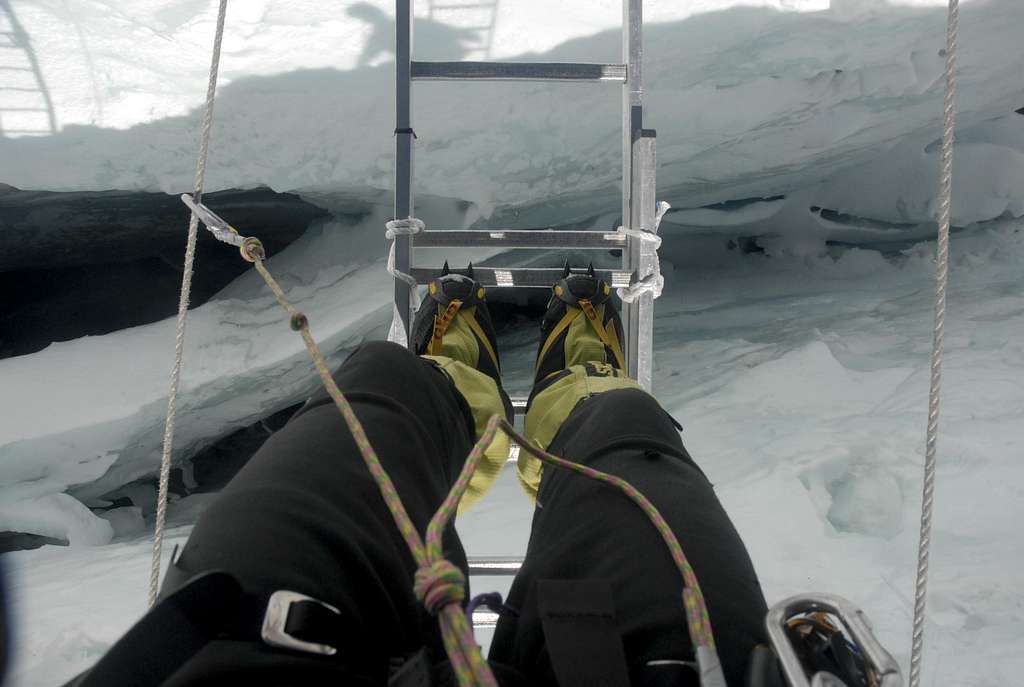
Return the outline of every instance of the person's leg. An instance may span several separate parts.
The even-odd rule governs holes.
[[[681,598],[682,580],[661,538],[641,510],[617,490],[580,475],[546,466],[543,472],[526,560],[510,592],[507,605],[519,611],[519,618],[503,614],[492,647],[490,659],[512,665],[527,674],[533,684],[555,684],[537,606],[537,581],[603,579],[610,582],[618,627],[634,684],[643,684],[643,667],[651,660],[694,660]],[[728,684],[740,684],[751,648],[765,641],[763,628],[766,606],[752,565],[739,537],[705,477],[684,448],[674,422],[652,397],[639,389],[605,391],[581,402],[566,420],[548,450],[557,455],[624,478],[654,503],[674,531],[702,586]]]
[[[548,466],[521,450],[518,473],[523,486],[537,501],[526,559],[515,580],[492,643],[491,659],[518,668],[536,685],[555,685],[560,677],[575,684],[699,684],[682,601],[683,582],[662,538],[642,510],[620,491],[596,480]],[[684,448],[672,418],[627,375],[622,343],[623,328],[609,286],[591,271],[573,274],[568,268],[555,286],[542,322],[534,385],[524,422],[529,442],[554,454],[625,479],[653,503],[677,537],[702,586],[727,683],[739,684],[751,649],[764,640],[765,602],[746,550],[708,482]]]
[[[271,437],[201,516],[180,556],[167,574],[158,607],[170,621],[155,630],[145,617],[84,679],[90,686],[103,676],[118,675],[125,662],[148,661],[172,643],[196,642],[195,619],[210,625],[208,607],[232,608],[212,623],[223,630],[177,669],[165,685],[227,684],[268,685],[313,684],[385,684],[391,660],[407,657],[426,645],[430,661],[444,660],[436,618],[430,617],[413,596],[412,585],[415,564],[337,408],[322,389],[282,429]],[[422,533],[460,471],[472,443],[474,419],[448,376],[435,364],[391,343],[375,342],[356,350],[334,377],[351,404],[417,529]],[[301,631],[307,635],[327,633],[338,652],[330,657],[272,647],[261,640],[261,624],[268,597],[280,589],[306,595],[340,610],[340,617],[304,606]],[[213,571],[228,572],[243,588],[245,604],[226,604],[188,592],[200,586],[188,582]],[[445,556],[466,572],[466,556],[451,526],[445,534]],[[287,631],[299,634],[289,613]]]

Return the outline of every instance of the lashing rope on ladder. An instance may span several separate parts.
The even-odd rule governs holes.
[[[264,264],[264,249],[257,238],[242,237],[241,253],[256,269],[290,318],[290,325],[302,338],[325,388],[347,425],[364,461],[417,565],[413,589],[417,597],[429,612],[438,616],[445,648],[459,683],[463,687],[496,685],[495,679],[472,634],[472,626],[461,606],[464,596],[465,579],[461,570],[444,558],[441,538],[487,449],[499,431],[503,431],[523,449],[540,460],[608,484],[620,490],[639,507],[660,534],[683,580],[682,599],[691,640],[701,673],[702,685],[725,687],[706,604],[698,580],[677,539],[668,524],[650,501],[625,480],[555,456],[534,447],[504,418],[498,415],[491,417],[484,432],[471,451],[455,483],[428,525],[425,537],[421,537],[408,515],[394,485],[377,456],[351,406],[334,381],[323,355],[310,332],[308,318],[294,307]],[[235,246],[239,240],[231,232],[221,232],[218,237]]]
[[[385,236],[390,243],[386,267],[387,272],[395,279],[406,283],[409,287],[410,309],[413,313],[420,307],[420,297],[417,289],[418,283],[414,277],[397,269],[395,264],[396,260],[396,237],[401,236],[412,236],[425,230],[425,223],[417,218],[412,217],[405,219],[394,219],[387,222]],[[408,339],[403,319],[396,303],[393,308],[393,317],[387,340],[408,347]]]
[[[657,233],[662,219],[671,206],[666,201],[660,201],[657,206],[653,229],[648,230],[644,229],[628,229],[620,226],[617,231],[626,235],[631,238],[641,242],[641,250],[644,243],[650,246],[653,253],[653,264],[651,269],[647,274],[639,275],[637,281],[627,287],[617,288],[617,294],[623,302],[632,303],[645,294],[650,293],[655,299],[661,296],[664,286],[664,278],[661,273],[658,251],[662,242],[661,238]]]

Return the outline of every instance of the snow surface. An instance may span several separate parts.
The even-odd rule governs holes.
[[[666,293],[658,303],[656,395],[685,425],[684,441],[713,481],[751,551],[770,602],[808,588],[838,592],[866,608],[885,644],[907,665],[931,324],[931,244],[914,244],[933,234],[945,13],[942,0],[706,0],[646,3],[647,125],[659,129],[659,194],[677,208],[663,222]],[[1024,119],[1012,111],[1024,105],[1024,51],[1019,40],[1024,4],[1016,0],[963,2],[952,276],[925,684],[1013,685],[1024,668],[1024,611],[1016,585],[1024,554],[1014,523],[1024,514],[1019,460],[1024,424],[1024,280]],[[92,514],[111,492],[156,470],[173,346],[173,321],[164,322],[53,345],[39,353],[0,362],[0,528],[68,539],[72,545],[6,555],[16,613],[14,685],[52,685],[86,667],[144,611],[149,546],[140,508]],[[230,5],[208,188],[269,184],[338,211],[360,202],[365,218],[321,221],[269,263],[335,363],[363,339],[381,336],[390,315],[381,230],[390,210],[392,97],[388,3],[251,0]],[[208,0],[107,0],[90,4],[13,0],[11,6],[32,42],[59,130],[43,136],[0,136],[0,181],[22,188],[189,190],[215,4]],[[417,85],[417,212],[432,227],[575,225],[611,229],[618,217],[618,97],[599,86]],[[257,276],[248,273],[190,315],[175,448],[178,459],[303,397],[316,386],[304,350]],[[418,10],[417,48],[420,58],[617,60],[618,1],[501,3],[493,34],[468,31],[475,18]],[[495,494],[459,524],[472,554],[506,554],[524,550],[529,510],[507,475]],[[527,379],[536,333],[524,325],[506,337],[506,377]],[[208,497],[194,496],[172,505],[173,541],[181,543]],[[0,90],[0,126],[11,129],[17,103]],[[725,242],[753,236],[764,254],[727,250]]]

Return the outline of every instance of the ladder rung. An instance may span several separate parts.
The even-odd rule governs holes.
[[[469,562],[469,575],[494,576],[515,575],[519,570],[523,561],[523,557],[500,556],[498,557],[470,557]]]
[[[547,229],[545,230],[438,230],[424,231],[414,236],[414,247],[498,247],[544,249],[613,249],[625,247],[627,235],[616,232],[586,231],[560,231]]]
[[[625,64],[567,63],[531,63],[462,61],[450,62],[432,62],[412,61],[411,66],[411,79],[416,80],[516,80],[539,81],[553,80],[558,81],[602,81],[625,82],[627,70]]]
[[[495,628],[500,616],[495,612],[487,610],[474,610],[472,620],[474,628],[479,629],[488,629]]]
[[[512,268],[480,267],[474,266],[474,278],[486,287],[549,288],[560,280],[564,272],[563,268]],[[595,274],[615,288],[629,286],[632,281],[632,273],[621,270],[597,269]],[[425,283],[442,275],[442,270],[438,268],[412,267],[411,274],[420,284]],[[452,269],[452,273],[466,274],[466,270]],[[576,272],[582,273],[583,269]]]
[[[485,9],[492,8],[498,3],[494,2],[476,2],[478,3],[460,4],[447,3],[445,4],[435,4],[431,6],[431,10],[435,11],[442,10],[473,9]]]
[[[528,403],[528,398],[526,395],[521,397],[511,397],[510,399],[513,409],[513,414],[516,416],[523,416],[525,415]],[[514,449],[510,448],[510,457],[518,457],[518,447]],[[515,452],[515,456],[511,455]]]

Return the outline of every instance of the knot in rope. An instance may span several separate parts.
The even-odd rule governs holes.
[[[416,597],[431,615],[435,615],[446,606],[453,603],[460,603],[465,597],[465,577],[460,569],[446,559],[441,559],[418,569],[415,574],[413,591]]]
[[[412,236],[425,230],[425,223],[420,219],[413,217],[402,219],[395,219],[387,221],[385,236],[390,243],[386,267],[386,271],[396,280],[402,281],[409,286],[410,306],[413,311],[419,310],[420,298],[417,289],[418,284],[413,276],[397,269],[395,265],[396,259],[395,239],[399,236]],[[407,345],[407,338],[401,315],[395,306],[393,313],[393,319],[389,331],[388,340],[403,345]]]
[[[650,293],[653,298],[658,298],[662,293],[664,286],[664,279],[660,270],[660,259],[657,252],[663,240],[657,234],[662,218],[671,206],[666,202],[662,201],[657,204],[653,230],[636,230],[619,227],[617,231],[641,242],[640,251],[643,256],[645,243],[653,255],[652,266],[650,270],[630,286],[618,288],[617,293],[623,302],[632,303],[645,294]]]

